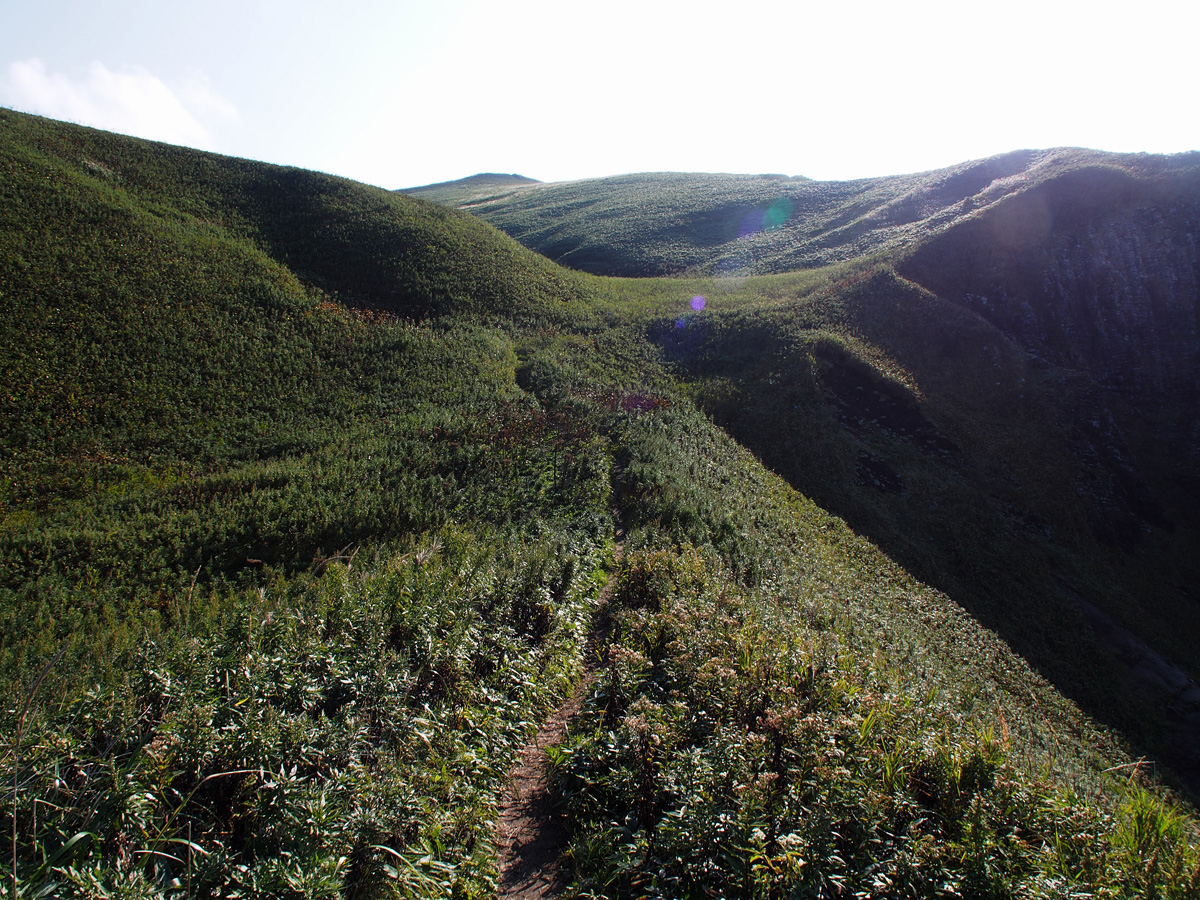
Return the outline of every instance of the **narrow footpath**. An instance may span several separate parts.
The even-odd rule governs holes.
[[[569,723],[579,712],[594,682],[599,665],[597,654],[603,635],[600,625],[615,582],[615,572],[598,597],[593,627],[584,649],[584,674],[569,698],[543,722],[533,739],[523,748],[517,763],[510,773],[510,789],[500,802],[497,831],[498,897],[502,900],[540,900],[557,896],[565,885],[565,876],[560,867],[560,859],[568,837],[567,823],[554,807],[549,787],[549,763],[544,748],[560,744],[565,740]],[[618,564],[623,554],[623,535],[619,530],[614,555]]]

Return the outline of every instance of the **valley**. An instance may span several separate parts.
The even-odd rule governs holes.
[[[640,175],[559,185],[491,175],[399,194],[317,173],[192,151],[0,110],[0,422],[0,668],[4,683],[6,886],[14,896],[497,896],[500,806],[523,748],[583,683],[577,712],[544,751],[553,801],[570,827],[560,867],[567,896],[1195,896],[1200,880],[1197,768],[1185,714],[1197,674],[1195,451],[1198,158],[1023,151],[927,174],[831,184],[769,176]]]

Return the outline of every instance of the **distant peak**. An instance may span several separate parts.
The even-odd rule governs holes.
[[[415,192],[456,187],[502,186],[510,186],[542,183],[537,180],[517,174],[489,173],[480,173],[460,179],[408,188],[398,189],[404,192]]]

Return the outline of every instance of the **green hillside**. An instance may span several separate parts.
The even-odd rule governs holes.
[[[555,793],[570,821],[569,890],[580,896],[1195,896],[1200,887],[1196,818],[1116,734],[1090,720],[993,632],[770,470],[736,440],[738,393],[773,389],[781,367],[809,359],[814,404],[842,370],[901,396],[924,371],[851,327],[877,303],[928,298],[890,269],[840,269],[746,281],[722,294],[704,282],[601,280],[557,267],[468,214],[327,176],[212,156],[0,111],[0,304],[3,443],[0,522],[0,669],[6,689],[0,823],[10,849],[5,888],[18,896],[495,896],[495,810],[518,751],[596,659],[596,679],[564,744],[550,748]],[[788,440],[811,434],[817,464],[836,465],[840,427],[818,410]],[[960,440],[933,405],[915,440],[935,449]]]
[[[471,179],[407,190],[413,195],[468,210],[551,259],[575,269],[601,275],[650,276],[690,273],[735,277],[816,267],[899,249],[1068,172],[1080,169],[1118,168],[1147,177],[1196,168],[1195,154],[1167,157],[1063,149],[1046,151],[1021,151],[925,173],[837,182],[773,175],[646,173],[561,183],[498,185],[480,189]]]
[[[1197,423],[1200,419],[1200,259],[1191,237],[1200,229],[1200,153],[1166,157],[1059,150],[1019,153],[914,176],[825,184],[758,176],[649,175],[523,188],[472,209],[548,253],[541,231],[512,229],[514,221],[551,223],[576,244],[564,262],[605,271],[639,271],[646,259],[685,261],[697,273],[680,285],[643,278],[618,288],[630,295],[681,292],[708,297],[705,313],[666,317],[648,331],[677,377],[710,416],[800,491],[847,520],[920,578],[951,595],[1094,716],[1117,728],[1200,787],[1200,658],[1194,636],[1200,632]],[[723,267],[729,253],[743,253],[759,270],[813,263],[799,248],[819,245],[842,252],[873,251],[827,275],[755,277]],[[710,240],[733,209],[784,210],[771,228]]]
[[[541,183],[533,179],[514,174],[481,173],[466,178],[409,189],[402,191],[409,195],[441,204],[458,206],[475,202],[504,193],[508,193],[511,189]]]

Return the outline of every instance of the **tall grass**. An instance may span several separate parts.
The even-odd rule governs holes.
[[[753,449],[799,483],[770,453],[866,440],[882,459],[880,435],[847,438],[827,392],[834,368],[924,411],[937,438],[969,449],[954,408],[927,399],[926,365],[911,344],[892,348],[865,328],[865,306],[907,291],[879,260],[772,278],[629,281],[585,278],[553,266],[467,216],[336,179],[150,144],[0,111],[1,359],[8,389],[0,393],[0,669],[6,685],[3,831],[12,836],[7,880],[16,896],[492,896],[495,804],[518,748],[576,681],[594,602],[610,567],[615,514],[629,530],[603,672],[567,744],[553,751],[560,795],[575,823],[574,890],[587,895],[958,892],[978,896],[1120,891],[1125,883],[1184,897],[1196,879],[1195,818],[1133,767],[1119,741],[1079,713],[997,637],[734,443],[739,414],[777,429]]]

